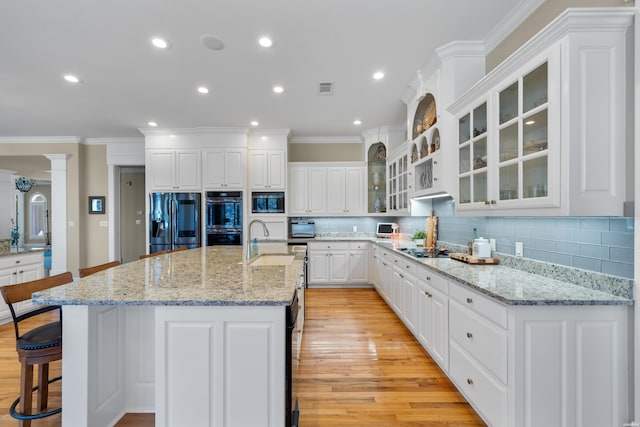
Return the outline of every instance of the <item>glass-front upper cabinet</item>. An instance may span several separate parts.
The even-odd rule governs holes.
[[[487,202],[488,184],[487,176],[488,170],[487,131],[487,103],[484,102],[458,120],[458,156],[459,190],[458,203],[462,205],[473,203],[483,203]]]
[[[409,204],[409,157],[408,153],[404,153],[388,164],[388,171],[389,179],[388,183],[389,191],[389,199],[388,203],[389,211],[407,211]]]
[[[549,179],[548,168],[549,149],[548,136],[548,66],[546,61],[499,92],[498,97],[499,124],[498,129],[498,200],[503,201],[516,199],[520,200],[544,197],[548,196],[548,183]]]

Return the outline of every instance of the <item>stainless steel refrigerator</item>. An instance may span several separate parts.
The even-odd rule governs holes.
[[[150,194],[150,210],[149,233],[150,241],[149,253],[171,250],[181,247],[195,248],[201,246],[201,223],[200,219],[201,207],[201,193],[162,193],[156,192]]]

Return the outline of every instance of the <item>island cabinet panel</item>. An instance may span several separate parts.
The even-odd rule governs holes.
[[[118,419],[126,409],[126,361],[123,351],[125,347],[125,315],[123,307],[111,306],[87,306],[65,305],[63,309],[63,335],[64,339],[62,365],[64,376],[62,383],[62,426],[86,426],[99,427],[112,425],[114,419]]]
[[[239,307],[156,307],[156,425],[169,427],[191,425],[230,427],[235,426],[282,426],[284,422],[284,392],[285,316],[284,307],[247,306]]]

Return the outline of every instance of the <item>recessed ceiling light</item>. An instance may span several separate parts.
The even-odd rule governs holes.
[[[209,89],[207,87],[201,86],[197,88],[197,91],[202,94],[207,94],[209,93]]]
[[[224,49],[224,43],[219,37],[209,34],[203,34],[200,38],[202,44],[207,48],[211,50],[218,51]]]
[[[383,78],[385,74],[381,71],[378,71],[373,74],[373,78],[376,80],[379,80]]]
[[[176,135],[174,134],[170,134],[169,137],[172,138],[176,138]]]
[[[270,47],[273,45],[273,41],[270,37],[266,36],[262,36],[258,41],[259,45],[263,47]]]
[[[77,76],[70,74],[66,74],[68,75],[64,75],[64,79],[68,82],[73,83],[80,83],[81,81]]]
[[[170,47],[170,43],[164,39],[157,37],[156,37],[151,40],[151,41],[154,46],[160,49],[167,49]]]
[[[255,121],[252,121],[250,122],[251,126],[258,126],[259,124],[259,122],[254,120]]]
[[[279,94],[284,92],[284,88],[281,86],[274,86],[273,89],[274,92]]]
[[[530,120],[524,123],[527,125],[531,125],[536,123],[535,122],[534,120]]]
[[[354,120],[353,124],[357,126],[361,125],[362,123],[362,121],[358,119],[359,120]]]
[[[157,123],[153,121],[149,121],[148,124],[151,127],[155,127],[159,125]]]

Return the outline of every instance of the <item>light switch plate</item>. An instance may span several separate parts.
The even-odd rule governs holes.
[[[523,257],[523,242],[515,242],[515,256],[518,257]]]
[[[492,238],[490,239],[489,240],[490,246],[490,250],[492,251],[496,251],[496,240]]]

